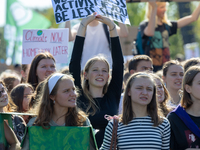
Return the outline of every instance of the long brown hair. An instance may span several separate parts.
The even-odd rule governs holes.
[[[192,86],[193,81],[195,77],[199,72],[200,74],[200,66],[193,66],[189,68],[184,75],[182,84],[183,94],[181,100],[181,106],[186,109],[190,107],[193,104],[190,94],[186,91],[185,86],[187,85]]]
[[[92,109],[92,111],[90,112],[93,116],[99,108],[98,107],[89,91],[89,81],[85,79],[83,79],[82,82],[83,92],[85,96],[86,96],[89,101],[89,104],[86,110],[86,113],[89,113],[89,110]],[[98,61],[102,61],[105,62],[108,67],[108,71],[110,75],[110,73],[109,64],[105,57],[101,56],[98,56],[94,57],[87,61],[87,62],[84,69],[84,73],[88,73],[90,68],[91,68],[92,65]],[[104,85],[103,89],[103,93],[104,95],[107,91],[107,90],[109,83],[109,79],[108,82]]]
[[[28,75],[27,79],[27,83],[31,84],[33,87],[35,91],[36,86],[37,88],[38,82],[38,78],[36,74],[37,67],[39,62],[43,59],[52,59],[55,63],[55,60],[53,56],[48,52],[43,52],[45,53],[40,53],[35,56],[31,63],[30,69]]]
[[[37,118],[36,119],[34,125],[41,126],[45,129],[48,129],[49,127],[49,123],[52,119],[54,108],[53,100],[50,99],[50,95],[52,95],[52,96],[57,94],[57,91],[60,83],[64,80],[68,79],[74,81],[73,77],[69,75],[65,75],[59,79],[52,91],[50,94],[49,91],[48,82],[51,77],[53,74],[43,81],[43,83],[44,83],[40,98],[38,101],[39,101],[39,106],[36,107]],[[75,107],[76,108],[68,108],[68,112],[65,115],[65,126],[81,126],[86,119],[86,117],[85,113],[79,110]]]
[[[26,83],[22,83],[24,84],[20,84],[13,88],[11,92],[10,91],[10,96],[12,100],[15,104],[16,105],[18,106],[17,111],[18,112],[24,112],[23,108],[23,104],[24,92],[25,88],[30,88],[33,92],[34,90],[33,88],[30,84]],[[30,97],[31,99],[31,94]]]
[[[126,125],[134,118],[134,111],[132,107],[132,103],[131,96],[128,94],[134,82],[137,78],[146,78],[150,79],[154,83],[153,96],[151,101],[147,106],[147,111],[148,115],[152,118],[152,122],[154,126],[158,126],[162,121],[162,118],[159,116],[162,116],[162,114],[160,110],[158,108],[156,93],[156,88],[155,83],[151,78],[153,77],[150,74],[142,72],[141,74],[140,72],[132,75],[129,78],[126,85],[123,101],[123,105],[122,112],[121,122]]]
[[[165,117],[166,116],[168,115],[171,110],[172,112],[172,108],[169,107],[171,106],[167,106],[167,102],[171,99],[170,95],[167,89],[164,84],[163,80],[157,75],[155,74],[151,74],[154,78],[155,79],[160,81],[164,90],[164,100],[163,101],[159,103],[160,108],[162,111]]]

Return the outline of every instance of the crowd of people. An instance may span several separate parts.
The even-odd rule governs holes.
[[[200,149],[200,74],[200,58],[194,58],[181,62],[177,60],[170,60],[168,37],[176,33],[177,28],[180,28],[198,19],[200,12],[200,4],[191,15],[174,22],[167,21],[166,12],[167,2],[157,2],[153,1],[148,3],[147,21],[141,23],[143,46],[145,50],[145,55],[135,55],[125,66],[120,43],[119,36],[126,36],[128,33],[126,26],[122,24],[116,25],[113,21],[106,17],[94,13],[81,20],[75,33],[67,21],[65,26],[70,28],[69,40],[75,40],[69,67],[65,68],[60,71],[56,70],[56,61],[52,55],[48,52],[37,54],[32,61],[32,63],[27,65],[23,64],[20,72],[7,70],[0,74],[0,112],[10,112],[29,113],[29,115],[12,115],[13,130],[11,129],[6,121],[4,121],[5,138],[10,149],[30,149],[29,133],[25,132],[26,127],[39,126],[47,130],[52,126],[92,126],[94,130],[97,147],[102,150],[113,149],[114,146],[118,149],[152,149],[165,150]],[[109,41],[106,40],[106,35],[103,35],[104,41],[99,42],[97,37],[105,32],[96,33],[105,24],[109,33]],[[115,144],[113,144],[113,133],[116,126],[117,126],[116,135],[117,139]],[[150,46],[147,46],[146,41],[149,37],[153,37]],[[156,38],[160,38],[161,43],[153,43]],[[118,118],[118,123],[114,126],[114,118]],[[94,47],[92,42],[97,42]],[[105,49],[99,51],[99,47]],[[95,146],[89,148],[95,150]],[[156,56],[158,52],[159,57]]]

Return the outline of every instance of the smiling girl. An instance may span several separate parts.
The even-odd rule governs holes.
[[[14,115],[11,116],[13,125],[13,130],[10,128],[6,122],[4,122],[4,128],[5,136],[6,140],[10,146],[10,149],[15,150],[17,146],[24,136],[26,123],[24,121],[21,117]],[[16,106],[9,100],[9,96],[7,92],[7,90],[4,83],[1,80],[0,83],[0,111],[1,113],[10,112],[14,111],[16,108]],[[2,145],[0,144],[0,149],[4,149],[6,147],[1,147]]]
[[[182,87],[183,91],[183,95],[181,99],[181,103],[168,117],[169,120],[171,125],[171,138],[170,149],[172,150],[192,148],[193,149],[199,149],[200,147],[200,95],[200,67],[198,66],[193,66],[188,69],[183,78],[183,82]]]
[[[184,70],[182,65],[176,60],[173,60],[166,62],[163,67],[163,80],[166,85],[167,90],[168,90],[171,97],[171,98],[168,102],[169,105],[175,108],[180,102],[181,97],[180,96],[180,90],[182,85],[182,81],[184,73]]]
[[[124,94],[122,115],[119,120],[117,132],[117,148],[120,149],[143,149],[141,150],[148,149],[169,150],[170,136],[170,125],[167,119],[163,117],[160,111],[157,106],[156,95],[156,85],[153,80],[151,75],[146,73],[135,73],[128,79]],[[110,121],[106,128],[104,139],[103,143],[100,149],[105,150],[109,149],[111,141],[113,128],[113,121]]]
[[[42,91],[41,94],[38,106],[35,108],[35,112],[37,116],[36,118],[33,118],[29,121],[28,126],[41,126],[45,129],[47,129],[51,126],[90,126],[90,123],[86,116],[84,112],[78,110],[76,106],[77,100],[77,90],[74,84],[74,79],[69,75],[67,75],[59,73],[55,73],[47,78],[44,82],[44,86]],[[27,134],[23,145],[22,148],[26,150],[29,149],[29,135]]]
[[[81,95],[78,100],[80,109],[81,107],[85,112],[89,114],[89,118],[93,127],[99,130],[95,135],[97,142],[98,147],[100,147],[102,143],[106,125],[107,125],[107,120],[103,118],[105,114],[113,115],[117,114],[121,94],[123,77],[123,58],[120,44],[119,39],[114,22],[106,17],[94,14],[82,19],[76,38],[69,67],[71,73],[75,79],[75,85],[80,89]],[[87,25],[94,20],[99,21],[108,25],[110,30],[109,29],[111,40],[111,51],[113,64],[112,69],[112,79],[111,76],[108,61],[103,57],[98,56],[88,60],[85,66],[83,73],[83,80],[81,86],[81,60],[85,37]],[[92,50],[92,44],[91,46],[91,52]]]

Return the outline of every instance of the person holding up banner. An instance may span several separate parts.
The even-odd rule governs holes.
[[[45,79],[43,83],[43,88],[41,93],[40,100],[38,100],[39,103],[37,107],[35,107],[35,112],[37,116],[36,118],[32,118],[27,125],[28,126],[40,126],[45,129],[49,129],[51,125],[52,126],[90,126],[90,123],[85,114],[85,113],[77,109],[76,103],[78,94],[75,86],[73,77],[70,75],[63,74],[59,73],[55,73],[46,79]],[[26,150],[30,148],[29,145],[29,136],[27,133],[26,136],[22,145],[22,149]]]
[[[100,53],[104,55],[108,61],[112,69],[112,60],[110,48],[110,43],[109,32],[110,28],[107,25],[100,22],[96,20],[92,20],[87,27],[86,33],[84,46],[82,55],[81,60],[81,69],[83,70],[84,67],[87,61],[91,58],[95,56]],[[68,28],[69,28],[69,41],[74,41],[77,34],[78,29],[80,25],[81,24],[77,24],[71,29],[70,25],[70,21],[68,21],[65,23],[65,27]],[[119,26],[116,25],[116,28],[118,33],[120,37],[127,37],[128,35],[128,30],[126,25],[121,23],[118,23]],[[91,48],[91,44],[92,46],[92,51]],[[92,39],[96,38],[95,39],[95,40]]]
[[[173,150],[187,150],[192,149],[199,150],[200,146],[200,94],[200,67],[198,66],[191,66],[186,72],[183,78],[183,85],[182,83],[183,94],[181,99],[181,103],[174,111],[169,114],[168,118],[170,122],[171,126],[171,130],[170,149]]]
[[[24,121],[21,117],[14,115],[11,116],[13,125],[13,130],[9,127],[8,123],[4,121],[4,131],[6,140],[10,146],[10,149],[15,150],[19,147],[21,141],[24,136],[26,123]],[[16,109],[16,105],[9,100],[9,95],[8,95],[6,87],[4,83],[0,79],[0,113],[11,112],[15,110]],[[1,142],[0,145],[0,149],[4,149],[6,147],[1,147],[3,146]],[[3,137],[0,138],[3,139]],[[2,123],[1,124],[2,126]]]
[[[170,60],[170,56],[169,43],[168,39],[170,35],[176,34],[177,30],[177,28],[181,28],[197,20],[199,16],[200,12],[200,3],[193,13],[189,16],[187,16],[176,21],[169,21],[166,14],[167,6],[168,3],[164,2],[155,2],[155,0],[154,0],[150,2],[149,1],[147,9],[146,14],[147,21],[143,21],[140,25],[139,29],[142,37],[143,49],[144,53],[152,58],[155,72],[162,69],[163,64],[168,61]]]
[[[77,34],[75,42],[69,67],[70,72],[75,79],[75,85],[80,89],[81,95],[78,100],[79,107],[89,114],[89,118],[93,127],[99,131],[95,134],[96,138],[98,147],[100,147],[102,143],[106,126],[108,122],[104,117],[107,114],[112,116],[118,114],[118,108],[121,95],[123,76],[124,65],[123,64],[123,57],[120,44],[119,38],[117,32],[116,26],[113,21],[106,17],[94,13],[86,18],[82,19]],[[84,47],[85,41],[86,30],[90,22],[94,20],[99,21],[108,25],[110,30],[109,29],[111,41],[111,51],[113,64],[112,65],[112,79],[110,73],[109,64],[105,57],[101,56],[97,56],[92,58],[88,60],[84,68],[83,72],[83,76],[82,85],[81,84],[81,59]],[[92,52],[93,46],[91,43],[90,48]],[[96,40],[94,36],[92,42]]]

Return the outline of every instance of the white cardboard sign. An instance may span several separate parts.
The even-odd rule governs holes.
[[[96,12],[101,15],[106,16],[111,19],[125,24],[130,24],[130,22],[128,16],[126,4],[126,0],[52,0],[52,4],[53,6],[55,19],[57,24],[63,22],[71,20],[80,18],[84,18],[90,15],[94,12]]]
[[[67,62],[68,50],[68,45],[69,29],[67,28],[63,29],[47,29],[41,30],[37,29],[31,30],[23,30],[23,41],[22,60],[22,64],[30,64],[35,56],[39,53],[41,53],[47,51],[52,54],[56,61],[56,63],[65,63]]]

